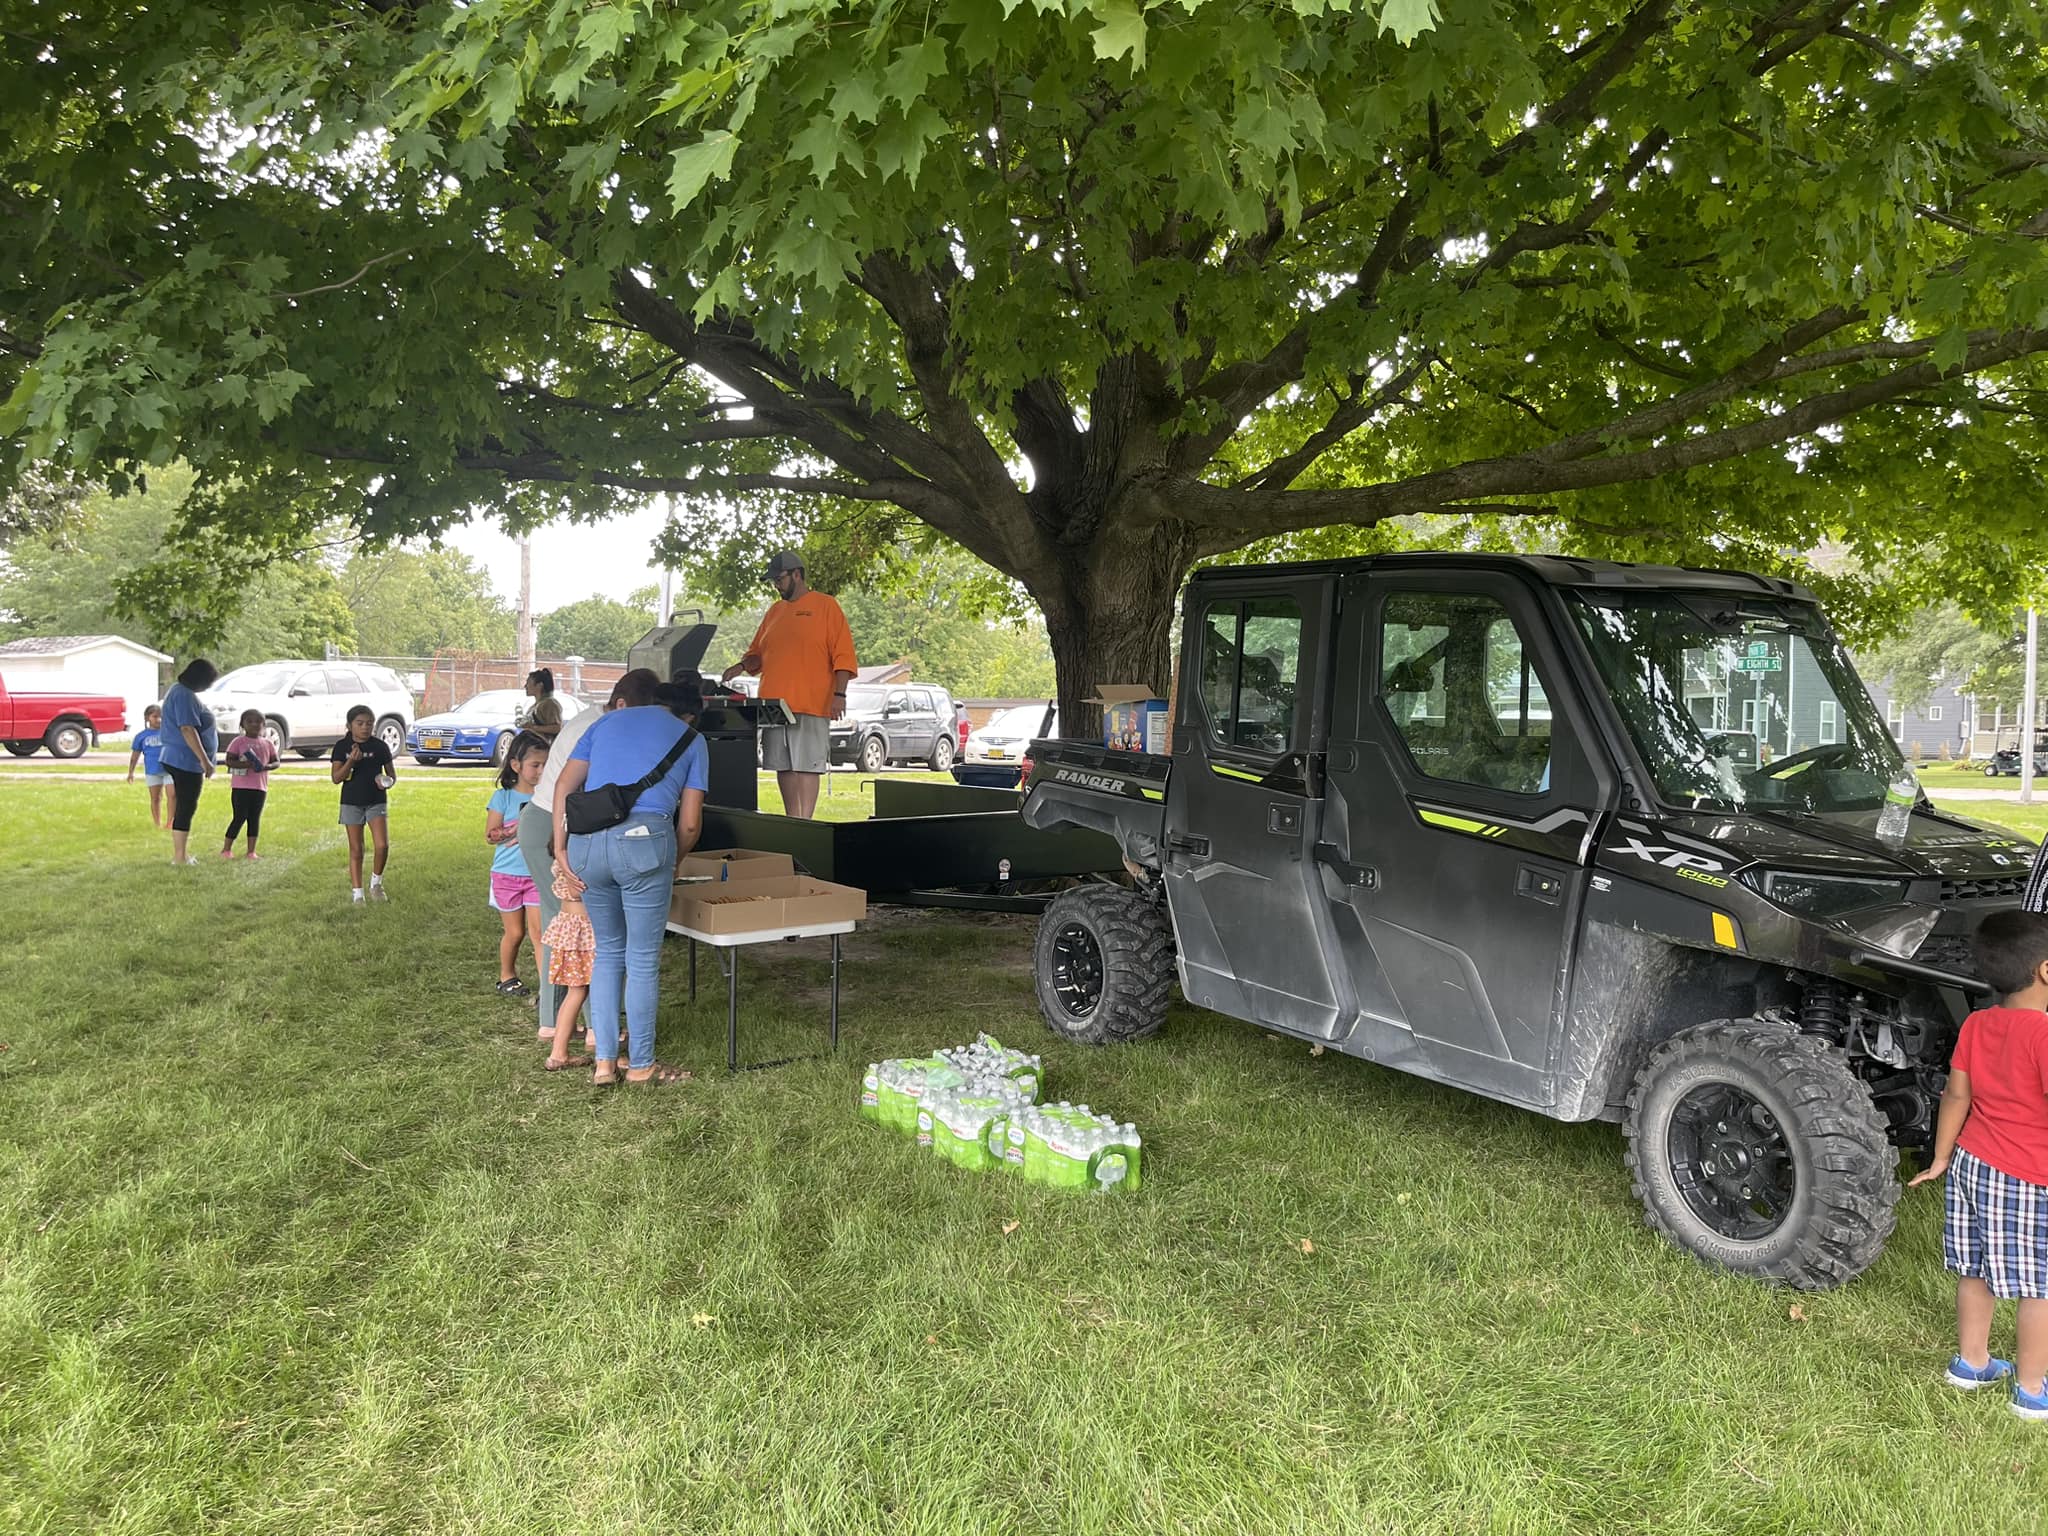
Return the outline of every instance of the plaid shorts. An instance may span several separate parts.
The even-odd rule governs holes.
[[[2005,1298],[2048,1298],[2048,1187],[2032,1184],[1997,1169],[1963,1149],[1955,1149],[1947,1174],[1943,1247],[1945,1268],[1961,1276],[1983,1279],[1994,1296]]]

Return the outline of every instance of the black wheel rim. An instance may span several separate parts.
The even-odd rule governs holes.
[[[1771,1235],[1786,1221],[1796,1192],[1797,1173],[1790,1145],[1778,1120],[1766,1105],[1739,1087],[1719,1082],[1695,1088],[1675,1105],[1667,1136],[1668,1157],[1678,1193],[1695,1216],[1722,1237],[1754,1241]]]
[[[1077,1019],[1089,1017],[1098,1005],[1103,991],[1104,975],[1101,949],[1093,933],[1081,923],[1067,923],[1058,930],[1053,940],[1052,982],[1054,994],[1066,1015]]]

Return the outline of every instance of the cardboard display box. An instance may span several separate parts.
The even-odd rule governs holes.
[[[1147,686],[1136,684],[1101,684],[1089,702],[1102,705],[1103,745],[1112,749],[1164,754],[1168,751],[1168,707],[1165,700],[1157,698]]]
[[[670,919],[679,925],[706,934],[735,934],[861,920],[867,911],[864,891],[800,876],[787,876],[677,887],[671,901]]]
[[[726,881],[794,877],[796,870],[791,855],[784,853],[735,848],[731,849],[698,849],[685,856],[678,870],[680,876],[714,876]]]
[[[672,888],[669,921],[689,924],[683,905],[692,897],[716,890],[728,890],[737,885],[751,886],[762,881],[794,879],[796,874],[793,860],[788,854],[742,849],[699,849],[685,856],[677,872],[679,876],[713,877],[711,883],[678,884]]]

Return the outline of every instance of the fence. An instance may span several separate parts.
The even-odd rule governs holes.
[[[353,657],[397,671],[415,696],[418,713],[423,716],[449,710],[479,692],[523,688],[527,670],[516,657],[495,656],[481,652],[443,650],[430,657]],[[625,661],[594,661],[579,657],[537,656],[534,665],[552,670],[557,691],[603,700],[626,669]]]

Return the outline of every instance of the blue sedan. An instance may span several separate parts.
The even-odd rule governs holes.
[[[420,765],[431,766],[445,759],[498,766],[503,763],[531,700],[519,689],[501,689],[476,694],[453,709],[419,719],[407,733],[406,744],[411,755]],[[565,721],[585,708],[581,701],[565,693],[557,693]]]

